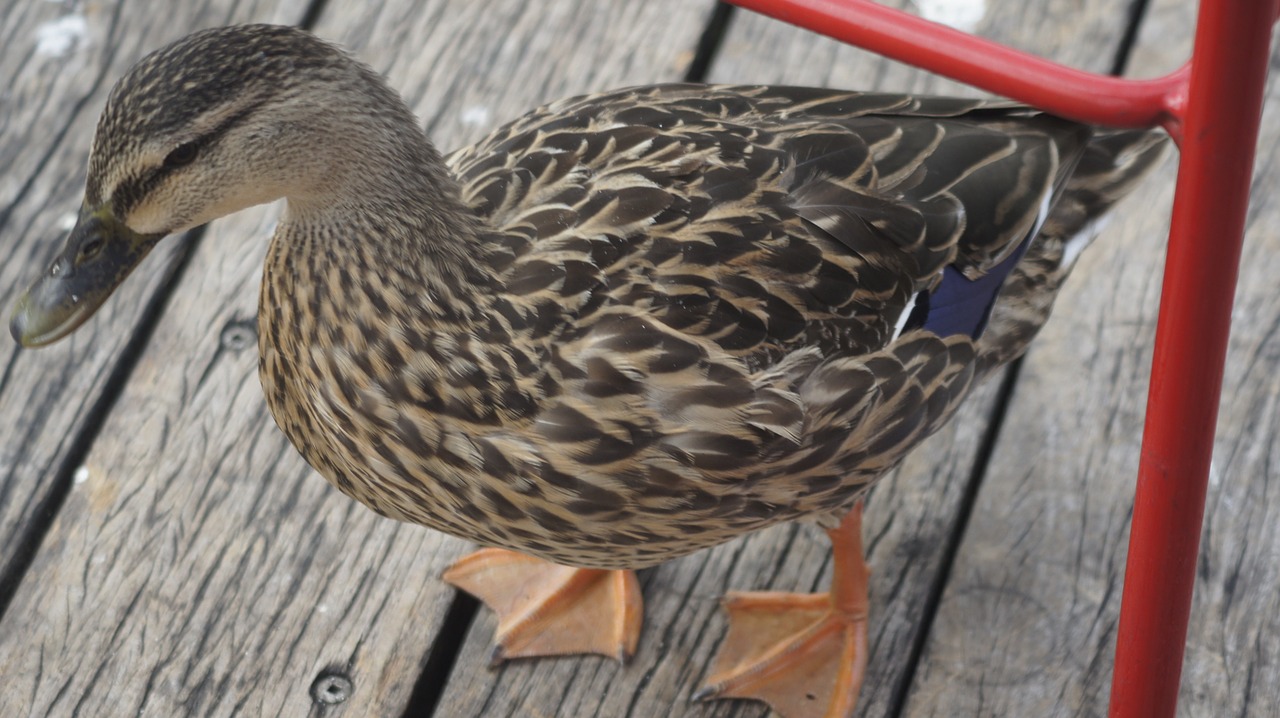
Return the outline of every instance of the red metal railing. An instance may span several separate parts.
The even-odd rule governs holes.
[[[1154,80],[1135,81],[1079,71],[865,0],[730,0],[735,4],[1073,119],[1112,126],[1163,126],[1180,146],[1181,153],[1161,299],[1116,652],[1110,710],[1112,718],[1175,715],[1217,413],[1273,24],[1280,14],[1280,0],[1201,0],[1192,60],[1175,72]]]

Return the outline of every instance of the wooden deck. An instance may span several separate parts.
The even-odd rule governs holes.
[[[485,661],[494,621],[436,578],[468,545],[428,530],[383,520],[328,488],[292,450],[265,411],[256,375],[254,324],[259,273],[274,210],[268,208],[221,221],[192,237],[168,242],[94,320],[68,341],[37,353],[0,344],[0,716],[759,716],[767,712],[755,703],[689,703],[725,630],[717,599],[727,589],[813,590],[824,585],[829,570],[826,538],[809,526],[782,527],[643,573],[647,621],[638,656],[626,667],[598,658],[521,661],[491,671]],[[870,499],[866,529],[873,574],[872,660],[860,710],[866,716],[1102,716],[1105,710],[1173,176],[1172,160],[1119,213],[1072,279],[1048,328],[1019,369],[983,388],[954,423],[912,456]],[[111,82],[143,53],[196,28],[247,20],[303,24],[352,48],[404,92],[442,148],[454,148],[535,104],[567,94],[681,78],[947,93],[971,90],[741,11],[727,12],[708,0],[389,0],[360,4],[301,0],[209,0],[165,6],[136,0],[0,3],[0,236],[0,299],[6,308],[51,256],[78,205],[91,132]],[[1181,716],[1275,716],[1280,709],[1280,489],[1269,484],[1280,477],[1280,162],[1280,91],[1273,76],[1257,169],[1182,692]],[[1153,0],[1141,18],[1131,18],[1132,0],[989,0],[977,32],[1087,69],[1151,76],[1173,68],[1189,51],[1194,13],[1192,0]]]

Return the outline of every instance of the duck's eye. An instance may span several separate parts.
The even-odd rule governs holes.
[[[78,254],[78,260],[83,261],[91,259],[101,252],[106,242],[100,237],[95,237],[91,238],[80,247]]]
[[[170,168],[182,167],[191,163],[196,158],[197,150],[195,143],[189,142],[179,145],[167,155],[164,161],[165,167]]]

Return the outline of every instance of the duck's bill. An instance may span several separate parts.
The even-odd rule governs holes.
[[[45,273],[16,301],[9,329],[16,341],[26,347],[45,346],[66,336],[88,320],[164,235],[139,235],[117,220],[109,210],[94,211],[86,207],[82,211],[63,248]]]

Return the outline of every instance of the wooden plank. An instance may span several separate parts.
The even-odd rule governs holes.
[[[464,646],[439,714],[448,716],[653,715],[741,716],[766,714],[762,706],[743,702],[689,705],[689,696],[700,686],[726,629],[718,599],[727,590],[825,590],[829,569],[829,545],[824,534],[810,526],[795,525],[771,530],[658,568],[642,576],[647,625],[637,654],[626,668],[595,657],[515,662],[492,672],[473,670],[485,661],[494,627],[493,617],[484,611]],[[970,477],[996,399],[996,379],[975,395],[954,422],[910,456],[896,475],[877,487],[867,509],[865,532],[873,574],[872,591],[871,663],[857,715],[894,715],[912,670],[913,648],[920,637]],[[973,90],[753,14],[737,12],[710,71],[711,81],[798,84],[956,94]],[[1061,2],[1026,4],[1004,0],[991,4],[977,31],[988,36],[1045,52],[1105,72],[1121,38],[1127,2],[1091,2],[1083,14],[1077,3]]]
[[[1173,160],[1121,209],[1102,241],[1085,254],[1048,329],[1031,351],[936,622],[907,715],[1105,715],[1108,698],[1130,518],[1175,169]],[[1280,303],[1274,279],[1280,267],[1280,207],[1277,203],[1280,87],[1270,80],[1227,366],[1179,710],[1179,716],[1272,716],[1280,702],[1279,606],[1280,502],[1272,485],[1280,473]],[[1157,0],[1143,26],[1131,67],[1134,75],[1149,77],[1170,70],[1188,56],[1196,5],[1186,0]]]
[[[211,226],[87,459],[84,469],[0,625],[0,715],[397,715],[404,712],[454,593],[435,577],[466,546],[433,532],[384,520],[333,491],[304,465],[267,416],[258,385],[253,331],[258,279],[273,214],[259,210]],[[548,98],[610,84],[634,82],[661,68],[675,76],[688,63],[710,4],[670,1],[628,4],[458,0],[445,3],[390,2],[376,8],[332,3],[320,20],[319,33],[343,41],[409,91],[409,99],[428,119],[441,146],[450,147]],[[63,355],[45,352],[34,380],[55,381]]]
[[[247,20],[295,21],[304,14],[304,0],[209,1],[178,6],[158,15],[149,3],[79,4],[11,2],[0,5],[0,94],[0,206],[0,304],[5,323],[18,295],[49,263],[75,216],[83,186],[86,157],[98,111],[114,78],[152,46],[196,28]],[[0,605],[48,511],[69,484],[78,441],[98,425],[97,411],[141,313],[155,300],[182,249],[176,241],[149,259],[138,280],[125,287],[94,323],[63,344],[41,353],[20,350],[6,335],[0,343],[0,547]]]

